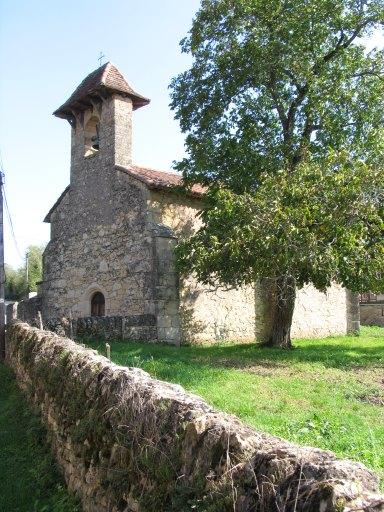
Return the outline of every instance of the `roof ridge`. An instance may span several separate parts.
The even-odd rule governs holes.
[[[182,183],[183,177],[181,174],[136,166],[133,164],[129,166],[114,165],[116,169],[121,171],[146,184],[149,188],[169,190],[176,189],[183,186]],[[200,197],[206,192],[206,187],[195,183],[192,187],[187,190],[187,194],[190,195]]]
[[[101,85],[105,85],[106,79],[112,65],[113,65],[109,60],[106,64],[101,77],[100,82]]]
[[[126,168],[131,168],[136,169],[134,168],[145,170],[159,172],[167,174],[170,174],[174,176],[182,177],[182,175],[176,171],[170,170],[165,170],[157,168],[145,166],[143,165],[132,164]]]
[[[99,67],[87,75],[76,88],[64,104],[61,105],[54,113],[54,115],[74,121],[73,111],[80,111],[85,110],[85,105],[93,103],[89,100],[89,96],[96,95],[100,92],[107,92],[107,94],[111,94],[115,92],[131,98],[133,105],[133,111],[148,104],[150,100],[139,94],[135,91],[127,81],[124,76],[112,62],[108,62]]]

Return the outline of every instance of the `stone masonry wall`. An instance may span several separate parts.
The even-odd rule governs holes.
[[[174,344],[180,345],[182,337],[180,315],[180,310],[179,281],[174,264],[174,250],[177,241],[171,232],[156,224],[155,247],[154,276],[156,284],[155,290],[157,321],[157,331],[159,340],[165,340]]]
[[[348,316],[346,290],[339,285],[335,285],[327,289],[326,293],[319,292],[312,286],[306,286],[297,292],[295,307],[292,325],[292,336],[297,338],[316,337],[322,337],[332,335],[343,335],[347,333]]]
[[[107,316],[136,316],[156,315],[154,268],[154,236],[147,221],[146,204],[148,191],[145,186],[116,169],[115,164],[128,165],[131,160],[131,116],[132,106],[130,100],[119,97],[108,98],[91,112],[86,112],[72,129],[71,183],[68,191],[60,203],[51,214],[51,239],[44,253],[44,274],[41,286],[44,321],[71,316],[75,318],[89,317],[92,294],[99,290],[105,297],[105,311]],[[100,115],[100,150],[90,156],[84,157],[84,120],[92,115]]]
[[[134,315],[130,316],[112,316],[79,318],[73,321],[73,336],[77,339],[88,338],[100,338],[104,340],[124,340],[147,341],[157,341],[156,319],[154,315]]]
[[[155,380],[142,370],[117,366],[95,352],[57,335],[32,328],[25,324],[14,324],[7,327],[7,362],[15,372],[18,382],[34,405],[39,408],[48,432],[49,441],[70,489],[80,497],[85,512],[185,512],[193,510],[204,512],[344,512],[355,510],[378,512],[383,509],[384,497],[378,494],[378,478],[361,464],[338,459],[330,452],[296,445],[247,427],[234,417],[214,410],[199,397],[187,393],[179,386]]]
[[[201,285],[192,276],[180,282],[180,325],[183,338],[188,341],[199,340],[222,340],[226,339],[241,340],[267,339],[271,326],[268,317],[268,308],[265,303],[267,297],[258,286],[249,286],[234,290],[215,289]],[[319,292],[312,286],[307,286],[301,290],[298,289],[292,327],[292,336],[297,338],[335,335],[358,330],[358,312],[353,308],[349,308],[349,296],[342,287],[334,285],[324,293]],[[201,199],[195,198],[188,198],[183,195],[169,192],[151,191],[149,206],[154,221],[169,227],[177,238],[188,237],[200,227],[201,221],[197,215],[200,210]]]
[[[128,315],[155,314],[153,298],[153,238],[151,233],[146,231],[147,227],[142,195],[139,187],[126,182],[115,196],[113,207],[115,211],[93,225],[88,226],[81,222],[81,218],[73,219],[73,208],[65,211],[59,207],[55,213],[67,218],[67,228],[61,230],[61,236],[50,241],[44,254],[44,271],[42,289],[44,300],[44,313],[47,318],[55,318],[68,315],[71,310],[73,318],[90,316],[90,302],[92,294],[97,291],[101,291],[105,297],[105,305],[106,315]],[[119,202],[127,203],[128,207],[124,209],[119,209]],[[71,229],[71,225],[75,225],[75,229]]]
[[[257,310],[262,308],[261,304],[257,303],[255,312],[255,294],[254,287],[250,286],[235,290],[216,289],[201,285],[192,276],[179,282],[179,310],[181,338],[185,342],[215,340],[255,340],[255,316],[261,321],[261,316]],[[201,222],[197,215],[200,210],[200,199],[188,198],[181,194],[157,191],[151,191],[150,199],[148,205],[153,221],[169,228],[177,239],[188,237],[200,226]],[[169,257],[170,263],[174,266],[174,256],[170,252]]]
[[[379,326],[384,327],[384,303],[382,304],[360,304],[360,316],[362,325],[375,326]]]

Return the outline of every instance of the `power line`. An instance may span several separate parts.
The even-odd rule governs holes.
[[[21,252],[19,248],[15,234],[13,223],[8,204],[5,185],[3,184],[4,201],[6,213],[10,228],[13,240],[17,251],[20,258],[24,260],[24,257]],[[4,177],[4,172],[3,175]]]
[[[4,202],[6,214],[10,228],[13,240],[18,254],[21,260],[22,258],[23,261],[24,257],[19,248],[15,234],[14,228],[7,199],[5,184],[4,180],[5,176],[1,151],[1,148],[0,151],[0,171],[2,175],[2,187],[4,198]]]

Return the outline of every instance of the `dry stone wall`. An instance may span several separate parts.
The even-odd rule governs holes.
[[[134,315],[130,316],[118,316],[90,317],[80,318],[73,321],[73,334],[77,339],[93,337],[109,340],[129,340],[144,341],[157,340],[156,319],[154,315]]]
[[[35,326],[39,326],[39,311],[41,314],[42,308],[42,299],[40,296],[37,296],[22,300],[9,305],[7,308],[7,323],[11,323],[12,320],[18,319],[31,325]]]
[[[142,370],[117,366],[95,352],[47,331],[40,331],[25,324],[15,324],[7,327],[7,362],[14,369],[18,382],[41,412],[43,420],[47,426],[50,443],[70,489],[79,494],[85,512],[170,512],[174,511],[227,512],[346,512],[354,510],[377,512],[383,509],[384,498],[378,494],[378,478],[361,464],[338,459],[330,452],[295,445],[249,428],[233,417],[212,409],[201,398],[187,393],[179,386],[155,380]]]

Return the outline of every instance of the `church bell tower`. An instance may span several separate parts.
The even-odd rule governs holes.
[[[72,128],[71,147],[71,186],[76,187],[78,181],[82,179],[84,173],[89,167],[110,168],[116,165],[127,167],[132,164],[132,112],[137,109],[148,104],[150,100],[134,91],[119,71],[112,63],[108,62],[89,74],[81,83],[66,102],[54,112],[55,116],[68,120]]]

